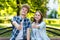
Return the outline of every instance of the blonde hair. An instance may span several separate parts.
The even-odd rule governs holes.
[[[30,6],[28,4],[24,4],[20,7],[23,8],[24,7],[28,9],[28,13],[30,9]]]

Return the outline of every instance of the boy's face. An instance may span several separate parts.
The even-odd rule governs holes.
[[[28,11],[29,10],[25,7],[23,7],[20,12],[22,16],[23,15],[26,16],[26,15]]]

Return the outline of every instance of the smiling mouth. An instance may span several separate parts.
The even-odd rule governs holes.
[[[22,14],[20,14],[24,16],[26,15]]]

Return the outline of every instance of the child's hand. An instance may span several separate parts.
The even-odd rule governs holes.
[[[18,30],[21,30],[23,26],[22,21],[18,27]]]
[[[19,30],[21,30],[23,25],[22,24],[22,23],[19,24],[15,21],[13,21],[12,24]]]
[[[35,26],[35,22],[32,23],[32,28],[35,28],[36,24]]]
[[[16,21],[13,21],[12,24],[16,24]]]
[[[32,23],[32,28],[39,28],[38,24],[35,24],[35,22]]]

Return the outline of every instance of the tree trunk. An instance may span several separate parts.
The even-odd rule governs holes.
[[[20,9],[19,4],[19,0],[16,0],[17,4],[17,16],[21,15],[19,13]]]

